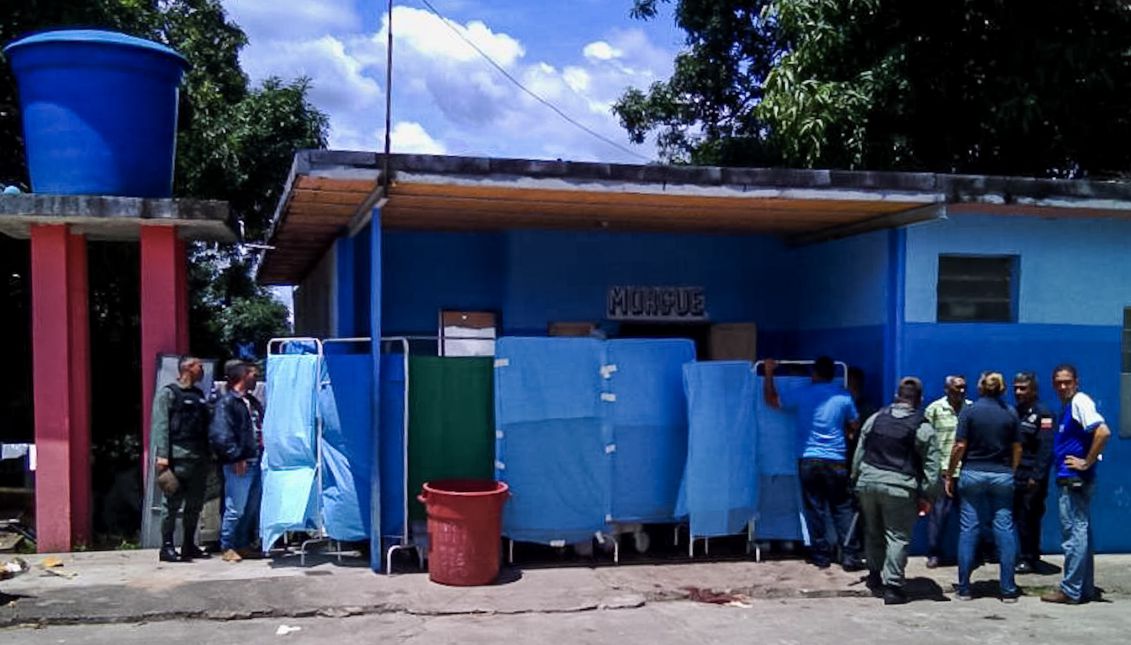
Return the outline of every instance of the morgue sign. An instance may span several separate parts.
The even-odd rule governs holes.
[[[608,289],[607,298],[606,317],[610,320],[635,321],[702,321],[707,319],[705,299],[705,291],[703,287],[659,287],[613,286]]]

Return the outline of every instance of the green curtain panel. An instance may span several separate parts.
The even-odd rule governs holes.
[[[425,518],[424,508],[416,499],[424,482],[452,478],[473,478],[492,479],[494,472],[494,434],[493,359],[489,357],[455,357],[411,356],[409,366],[409,519],[420,520]]]

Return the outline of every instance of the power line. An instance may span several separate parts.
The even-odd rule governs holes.
[[[651,162],[651,159],[595,131],[572,117],[547,100],[530,90],[452,24],[450,20],[434,7],[429,0],[419,0],[427,9],[442,21],[445,26],[464,42],[470,46],[502,75],[522,91],[551,110],[564,120],[595,138],[625,153],[647,162]]]

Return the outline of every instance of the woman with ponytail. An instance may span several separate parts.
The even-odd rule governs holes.
[[[960,499],[960,534],[958,548],[958,573],[957,598],[964,601],[972,598],[970,578],[974,563],[976,549],[984,529],[991,524],[999,558],[1001,600],[1015,603],[1019,594],[1014,577],[1017,549],[1012,513],[1014,489],[1014,474],[1021,460],[1020,425],[1016,412],[1001,399],[1006,389],[1004,377],[998,372],[984,372],[978,382],[979,399],[960,413],[956,437],[945,479],[946,491],[951,497],[958,491]],[[961,476],[956,482],[952,474],[961,462]]]

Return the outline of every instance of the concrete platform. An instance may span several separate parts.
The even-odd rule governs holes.
[[[675,600],[728,601],[713,594],[736,594],[737,603],[768,599],[818,599],[868,596],[860,573],[848,574],[835,567],[821,571],[798,560],[763,562],[743,561],[505,569],[499,583],[490,587],[456,588],[432,584],[423,572],[388,576],[372,573],[363,561],[346,559],[342,563],[320,556],[309,558],[304,568],[295,557],[230,564],[216,558],[185,564],[159,564],[155,550],[62,554],[63,566],[50,573],[37,566],[46,556],[30,556],[31,572],[0,584],[0,626],[129,623],[192,619],[233,620],[272,617],[338,617],[384,614],[431,616],[495,614],[569,613],[602,609],[628,609]],[[917,600],[946,600],[957,573],[953,567],[927,570],[919,557],[909,565],[909,590]],[[1097,559],[1097,581],[1109,600],[1131,595],[1131,556],[1102,556]],[[1020,586],[1037,595],[1059,582],[1059,558],[1049,556],[1050,574],[1018,576]],[[975,594],[995,603],[997,568],[992,565],[975,571]]]

